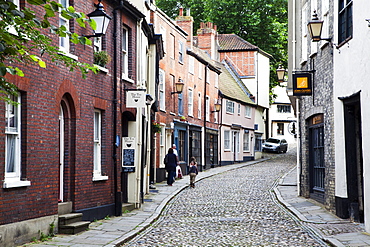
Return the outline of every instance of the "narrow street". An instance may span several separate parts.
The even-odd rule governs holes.
[[[216,175],[198,182],[195,188],[187,188],[177,195],[167,206],[164,210],[161,217],[149,228],[126,244],[124,246],[327,246],[323,242],[310,235],[308,230],[286,211],[277,201],[271,190],[274,184],[280,177],[293,168],[296,162],[295,149],[291,150],[285,154],[265,154],[272,158],[267,161]]]

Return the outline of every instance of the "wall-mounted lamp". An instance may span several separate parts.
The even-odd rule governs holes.
[[[178,82],[175,83],[176,90],[175,92],[171,92],[171,96],[173,94],[181,94],[183,90],[184,84],[182,79],[180,78],[179,77]]]
[[[286,71],[280,64],[278,69],[276,69],[276,70],[278,82],[284,82],[285,80]]]
[[[93,12],[87,15],[90,19],[93,19],[96,23],[96,28],[94,31],[94,35],[91,35],[85,36],[86,38],[95,37],[100,37],[105,34],[110,21],[112,18],[108,15],[106,13],[104,9],[104,7],[100,0],[99,1],[99,3],[93,5],[97,8]]]
[[[212,111],[212,113],[215,112],[219,112],[221,110],[221,106],[223,106],[219,103],[215,103],[214,105],[214,109],[216,110]]]
[[[308,30],[310,34],[311,38],[313,42],[317,42],[321,40],[323,40],[331,42],[332,38],[321,38],[322,27],[323,25],[323,21],[318,20],[317,14],[315,9],[312,20],[307,24]]]

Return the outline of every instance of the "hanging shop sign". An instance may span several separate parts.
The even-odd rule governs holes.
[[[293,74],[293,95],[296,96],[303,96],[312,95],[312,74],[310,73],[297,73]]]
[[[133,90],[127,90],[126,95],[126,107],[131,108],[141,108],[146,106],[146,93],[145,91]]]

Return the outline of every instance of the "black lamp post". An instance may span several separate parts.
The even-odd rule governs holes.
[[[94,37],[99,37],[105,34],[110,21],[113,18],[106,14],[104,7],[100,0],[99,1],[99,3],[94,5],[96,8],[93,12],[87,15],[88,17],[96,22],[96,28],[94,31],[94,35],[86,36],[84,37],[89,37],[87,38]]]

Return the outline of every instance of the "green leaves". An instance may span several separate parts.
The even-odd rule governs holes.
[[[27,0],[27,2],[33,5],[40,5],[48,3],[47,2],[47,0]]]

